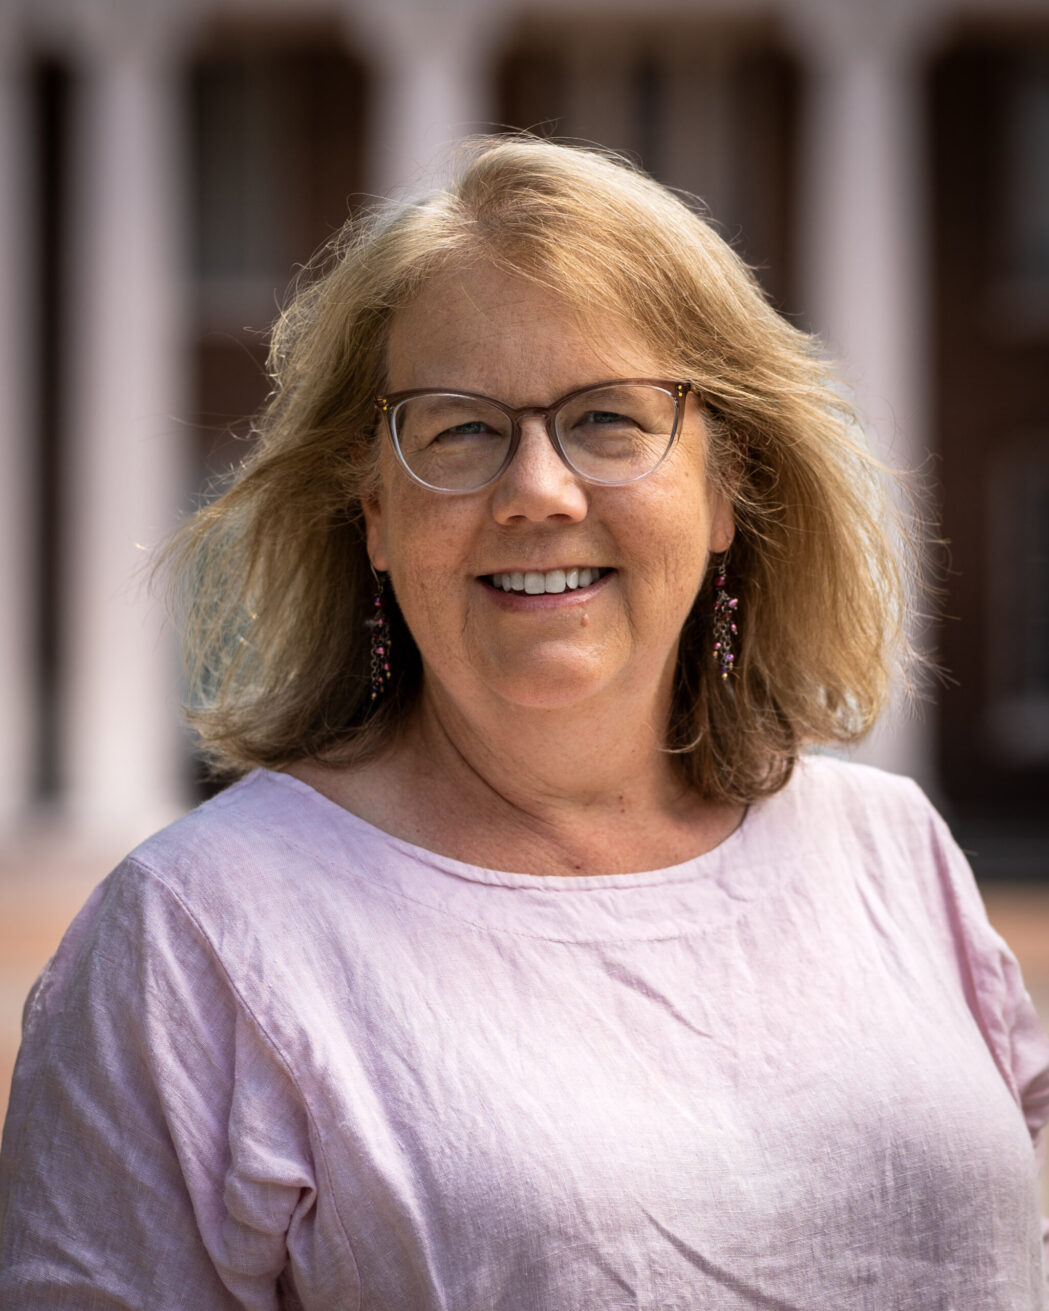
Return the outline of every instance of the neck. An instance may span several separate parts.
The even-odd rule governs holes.
[[[520,811],[534,819],[620,813],[626,796],[631,807],[659,808],[683,791],[669,755],[662,749],[670,689],[649,697],[596,697],[569,707],[545,708],[522,707],[496,699],[490,704],[451,698],[435,688],[426,693],[413,727],[417,757],[447,772],[448,784]]]
[[[294,774],[375,826],[424,848],[482,867],[529,873],[567,875],[624,873],[668,867],[707,851],[725,839],[742,820],[742,807],[705,800],[683,784],[663,743],[670,693],[669,675],[655,697],[617,694],[551,710],[453,697],[432,686],[426,689],[417,711],[386,754],[364,766],[335,771],[306,761],[292,768]]]
[[[480,705],[427,689],[416,717],[407,730],[395,766],[399,831],[419,844],[486,867],[561,874],[632,872],[675,864],[718,844],[739,822],[741,810],[705,802],[683,784],[663,743],[670,697],[670,674],[656,695],[596,698],[567,708],[539,709],[500,702]]]

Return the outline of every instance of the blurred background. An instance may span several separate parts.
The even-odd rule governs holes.
[[[247,449],[248,416],[265,397],[266,330],[298,269],[353,210],[381,193],[418,190],[438,176],[455,140],[471,131],[521,128],[621,149],[666,183],[698,194],[788,318],[820,334],[840,360],[873,439],[891,464],[919,471],[947,553],[943,620],[926,623],[921,638],[950,675],[916,714],[897,709],[864,750],[865,758],[918,777],[950,819],[1041,1000],[1049,989],[1049,0],[527,0],[0,0],[0,1077],[3,1100],[24,991],[84,896],[128,847],[194,803],[206,790],[178,717],[179,673],[162,605],[148,594],[149,551]]]

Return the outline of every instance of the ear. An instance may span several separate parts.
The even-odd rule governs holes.
[[[384,526],[385,521],[379,497],[368,497],[361,502],[366,528],[366,542],[368,555],[373,569],[379,572],[388,572],[389,565],[385,539]]]
[[[709,494],[710,524],[707,550],[718,555],[728,549],[734,539],[735,533],[735,521],[733,508],[729,495],[722,490],[712,488]]]

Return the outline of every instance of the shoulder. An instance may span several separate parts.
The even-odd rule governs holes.
[[[125,997],[130,1006],[175,992],[222,997],[231,1006],[276,1004],[296,978],[324,969],[353,925],[363,934],[373,913],[369,888],[381,886],[379,872],[387,861],[382,834],[363,825],[296,780],[258,770],[148,839],[130,853],[88,899],[36,986],[27,1007],[27,1021],[44,1021],[67,1006],[71,989],[83,989],[102,998]]]
[[[144,843],[98,887],[66,935],[28,1000],[0,1167],[0,1205],[10,1216],[11,1247],[25,1263],[40,1251],[62,1256],[39,1272],[39,1306],[106,1286],[121,1306],[157,1305],[157,1272],[171,1256],[165,1276],[190,1304],[211,1307],[272,1305],[272,1279],[287,1259],[285,1234],[302,1196],[314,1187],[308,1108],[297,1069],[275,1036],[283,993],[264,968],[293,935],[270,929],[265,940],[244,935],[253,902],[232,890],[259,840],[249,840],[260,799],[251,785],[205,806]],[[162,1216],[167,1245],[156,1246],[156,1216]],[[206,888],[226,888],[208,903]],[[280,861],[255,858],[258,869]],[[305,1015],[300,994],[290,1005]]]
[[[199,862],[220,860],[232,863],[263,858],[285,830],[291,839],[302,826],[302,813],[307,801],[302,792],[309,792],[289,777],[257,769],[147,839],[132,851],[129,858],[146,866],[176,870]]]
[[[909,942],[928,960],[937,962],[942,977],[954,978],[997,1066],[1034,1132],[1049,1119],[1049,1044],[1026,992],[1015,957],[990,924],[968,861],[944,821],[914,781],[876,769],[824,756],[811,756],[804,759],[785,791],[785,801],[799,823],[819,826],[825,850],[834,853],[834,872],[857,890],[869,913],[895,942]]]
[[[142,879],[155,881],[202,922],[231,923],[294,916],[307,889],[314,895],[327,884],[343,881],[346,870],[374,864],[383,836],[294,778],[258,769],[138,846],[124,864]]]
[[[945,843],[953,846],[946,826],[919,786],[912,779],[824,754],[802,756],[788,785],[771,800],[770,817],[775,827],[802,834],[809,843],[863,857],[867,865],[910,863]]]
[[[907,923],[936,942],[936,950],[954,951],[961,919],[970,925],[984,918],[982,904],[969,864],[940,815],[914,780],[872,767],[825,755],[806,755],[799,763],[792,780],[773,800],[769,830],[782,836],[792,835],[794,846],[806,860],[807,878],[829,880],[828,886],[852,888],[869,908],[881,906],[881,913],[898,924]]]
[[[793,778],[788,788],[795,791],[800,802],[807,805],[820,805],[836,808],[845,807],[846,814],[853,819],[866,815],[892,816],[896,817],[927,812],[930,806],[922,791],[912,779],[871,766],[823,754],[806,754],[799,761]]]
[[[61,1049],[77,1050],[84,1033],[98,1031],[93,1047],[115,1067],[141,1049],[153,1058],[186,1041],[207,1053],[215,1071],[225,1066],[237,1027],[246,1022],[265,1047],[289,990],[327,917],[312,901],[335,879],[324,859],[296,839],[309,830],[309,797],[265,772],[251,775],[140,844],[95,890],[71,926],[31,993],[25,1009],[22,1075],[31,1081]]]

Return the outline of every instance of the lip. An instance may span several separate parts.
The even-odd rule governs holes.
[[[600,562],[588,563],[578,559],[572,559],[568,561],[554,561],[548,564],[539,562],[513,563],[505,564],[489,570],[478,577],[490,577],[496,574],[519,572],[523,573],[532,572],[546,573],[559,569],[566,572],[572,568],[585,568],[610,570],[611,566]]]
[[[603,566],[607,571],[596,581],[586,587],[557,593],[532,594],[521,592],[508,592],[494,586],[486,579],[496,573],[519,572],[544,572],[565,566],[556,565],[540,570],[533,565],[526,569],[518,570],[514,568],[494,570],[491,575],[479,576],[476,581],[493,603],[507,611],[532,611],[585,605],[606,588],[617,573],[616,569]],[[585,567],[574,565],[568,567]]]

